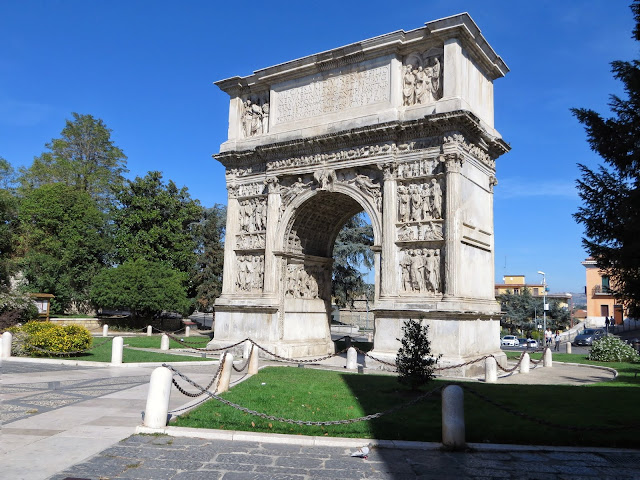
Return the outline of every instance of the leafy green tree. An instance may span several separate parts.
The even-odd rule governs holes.
[[[96,277],[91,288],[91,299],[96,308],[104,308],[124,310],[130,311],[135,320],[146,321],[165,311],[184,312],[188,305],[186,291],[183,285],[186,275],[160,262],[149,261],[142,258],[130,260],[114,268],[103,269]]]
[[[213,307],[215,299],[220,296],[222,289],[222,281],[224,261],[224,244],[223,240],[226,224],[226,206],[216,204],[212,208],[203,210],[203,217],[200,223],[197,237],[199,246],[196,273],[193,279],[196,288],[198,305],[204,311],[208,311]]]
[[[60,137],[44,145],[50,150],[35,158],[31,167],[21,170],[20,181],[25,188],[34,188],[53,183],[61,183],[90,195],[104,206],[106,201],[112,198],[112,189],[118,189],[124,180],[123,174],[127,172],[126,165],[127,158],[119,147],[115,146],[111,138],[111,131],[101,119],[97,119],[92,116],[72,113],[73,120],[67,120]]]
[[[351,218],[341,229],[335,242],[333,255],[334,259],[333,270],[332,295],[336,304],[341,307],[352,305],[354,300],[359,296],[366,294],[369,290],[359,269],[362,266],[368,269],[372,268],[374,264],[374,257],[370,247],[374,244],[373,231],[371,224],[367,223],[363,214],[359,213]]]
[[[396,362],[398,374],[398,381],[402,384],[408,385],[413,390],[417,390],[418,388],[434,378],[434,372],[435,366],[441,355],[434,357],[431,352],[431,346],[428,337],[428,325],[423,325],[418,321],[409,319],[402,327],[403,335],[401,342],[401,346],[396,356]]]
[[[126,181],[124,186],[116,195],[118,203],[112,214],[115,231],[116,255],[116,263],[123,263],[128,260],[143,259],[154,262],[161,262],[178,271],[193,275],[197,258],[196,252],[197,246],[195,235],[202,215],[202,208],[197,200],[192,200],[186,187],[178,189],[172,180],[164,185],[161,172],[153,171],[141,178],[137,177],[132,181]]]
[[[539,296],[533,296],[528,288],[524,288],[521,293],[516,294],[512,292],[508,292],[497,297],[501,307],[501,311],[505,314],[501,322],[502,326],[506,328],[511,332],[522,331],[529,334],[538,327],[535,323],[536,315],[539,321],[543,316],[543,304],[544,298]],[[563,329],[570,323],[570,318],[568,310],[560,306],[560,302],[555,299],[548,299],[549,309],[547,312],[547,326],[552,329]]]
[[[16,244],[15,233],[17,225],[18,200],[12,188],[15,177],[13,167],[4,158],[0,157],[0,291],[7,289],[9,284],[9,278],[12,273],[13,262],[12,262]]]
[[[15,171],[11,164],[7,160],[0,156],[0,189],[9,190],[13,187],[16,179],[15,175]]]
[[[54,294],[51,304],[53,314],[68,311],[74,307],[83,313],[89,310],[89,288],[95,275],[105,266],[110,246],[108,237],[105,233],[105,217],[89,194],[59,183],[45,185],[27,192],[21,201],[19,210],[21,259],[20,265],[30,291]]]
[[[582,164],[578,164],[583,176],[576,182],[583,204],[574,215],[578,223],[584,225],[585,235],[582,242],[587,252],[596,260],[598,265],[611,279],[610,288],[613,294],[625,304],[631,317],[640,316],[640,233],[640,60],[611,62],[613,76],[622,82],[626,99],[612,94],[609,105],[614,116],[610,118],[604,118],[593,110],[581,108],[572,109],[573,114],[585,127],[590,147],[603,158],[604,164],[593,170]],[[632,38],[640,42],[640,0],[636,0],[630,5],[636,22]]]

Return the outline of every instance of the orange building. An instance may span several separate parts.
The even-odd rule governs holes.
[[[622,305],[614,297],[610,292],[610,288],[609,277],[604,274],[598,267],[595,259],[590,257],[581,263],[586,269],[586,285],[585,290],[587,301],[587,323],[604,326],[605,324],[605,317],[614,317],[615,324],[622,324],[624,319],[624,310]]]

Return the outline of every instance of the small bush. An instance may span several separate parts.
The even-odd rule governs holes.
[[[29,322],[21,327],[12,327],[10,330],[14,336],[12,350],[12,354],[17,356],[36,355],[46,356],[50,352],[62,354],[71,354],[75,352],[84,351],[91,347],[93,339],[90,333],[85,327],[79,326],[61,326],[48,322]]]
[[[397,354],[396,361],[398,374],[398,381],[402,384],[408,385],[413,390],[417,390],[420,386],[425,384],[433,378],[435,366],[441,355],[434,357],[431,353],[430,343],[428,339],[428,325],[422,326],[419,321],[409,320],[403,324],[403,338],[397,340],[401,341],[402,345]]]
[[[612,335],[608,335],[599,340],[594,341],[588,358],[591,360],[606,362],[638,361],[639,357],[635,349],[630,345],[625,343],[618,338]]]

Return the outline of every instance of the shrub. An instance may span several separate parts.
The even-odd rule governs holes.
[[[403,384],[408,385],[413,390],[417,390],[420,386],[425,384],[433,378],[435,365],[441,356],[434,357],[431,353],[430,343],[428,339],[428,325],[422,326],[419,321],[410,320],[404,323],[403,330],[403,337],[401,341],[402,345],[397,354],[396,358],[397,370],[399,374],[398,381]]]
[[[14,340],[11,353],[17,356],[34,355],[48,355],[47,351],[62,354],[72,354],[75,352],[87,350],[91,346],[93,339],[90,333],[85,327],[79,326],[62,326],[54,324],[50,322],[30,322],[21,327],[12,327],[10,330],[14,336]]]
[[[594,341],[588,359],[597,361],[608,362],[636,361],[640,358],[634,348],[630,345],[625,343],[618,338],[612,335],[608,335],[598,340]]]
[[[14,292],[0,292],[0,331],[4,331],[20,322],[24,323],[38,318],[38,310],[33,300],[28,295]]]

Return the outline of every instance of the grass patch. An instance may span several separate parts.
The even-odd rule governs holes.
[[[621,374],[615,381],[583,386],[511,385],[463,382],[468,386],[499,403],[523,413],[561,425],[560,428],[545,426],[511,414],[465,391],[465,410],[467,442],[623,447],[640,448],[640,439],[632,425],[640,428],[640,414],[636,413],[640,379],[632,375],[640,366],[636,364],[616,364]],[[381,375],[360,375],[340,372],[284,367],[270,367],[230,390],[223,397],[247,408],[271,415],[305,421],[341,420],[373,414],[410,401],[416,395],[397,383],[396,377]],[[441,438],[441,400],[436,396],[377,419],[345,425],[327,426],[301,426],[266,420],[239,411],[213,400],[177,419],[176,426],[263,432],[439,442]],[[611,431],[593,430],[573,431],[568,428],[577,426],[616,426],[622,429]],[[421,393],[437,386],[456,382],[437,380],[422,389]]]
[[[161,335],[156,335],[152,336],[124,337],[124,343],[132,347],[141,348],[155,348],[159,349],[161,346]],[[184,339],[185,343],[177,341],[170,337],[169,338],[169,349],[196,347],[197,348],[206,348],[206,346],[210,340],[208,337],[192,337],[176,336],[176,338]],[[100,343],[100,337],[96,337],[93,342]]]

